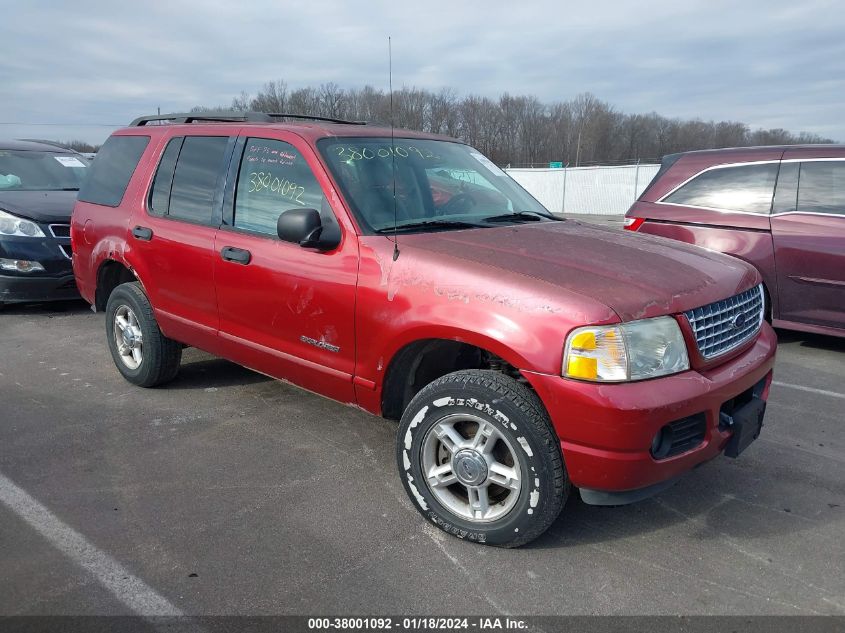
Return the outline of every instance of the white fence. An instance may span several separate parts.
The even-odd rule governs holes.
[[[656,174],[660,166],[656,164],[642,164],[638,165],[581,167],[573,168],[549,169],[542,168],[534,169],[515,168],[506,169],[507,173],[551,211],[557,213],[616,215],[624,214]]]

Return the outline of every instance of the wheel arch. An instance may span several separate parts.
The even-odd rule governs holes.
[[[491,341],[486,341],[461,337],[448,338],[430,336],[407,341],[390,356],[381,384],[380,407],[382,416],[389,419],[399,419],[413,398],[422,388],[441,377],[452,372],[469,369],[490,369],[498,371],[515,379],[533,389],[520,373],[521,358]]]
[[[138,281],[137,277],[128,265],[118,260],[109,258],[102,261],[97,270],[94,303],[95,310],[99,312],[104,311],[110,295],[116,287],[124,283]]]

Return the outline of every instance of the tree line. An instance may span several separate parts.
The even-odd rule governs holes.
[[[567,101],[544,103],[534,96],[503,94],[497,98],[472,95],[460,96],[450,88],[437,91],[404,87],[393,94],[392,118],[395,126],[456,137],[475,147],[501,166],[543,166],[554,160],[575,165],[658,162],[663,155],[681,151],[736,146],[834,142],[815,134],[795,133],[782,129],[752,129],[743,122],[669,118],[653,112],[648,114],[627,114],[587,92]],[[283,112],[389,124],[391,120],[390,93],[370,86],[359,88],[343,88],[334,83],[291,90],[284,81],[270,81],[253,95],[243,92],[232,100],[230,109],[266,112]],[[230,108],[197,106],[191,112],[211,111]]]

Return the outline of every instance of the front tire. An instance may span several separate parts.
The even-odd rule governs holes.
[[[182,350],[181,344],[163,335],[155,319],[151,305],[138,282],[120,284],[110,295],[106,307],[106,325],[108,345],[115,365],[126,380],[141,387],[153,387],[170,381],[178,374]]]
[[[518,547],[531,541],[544,532],[559,515],[570,489],[557,438],[539,398],[526,386],[498,372],[483,370],[465,370],[443,376],[422,389],[413,399],[402,416],[397,439],[397,459],[403,485],[418,511],[441,529],[462,539],[503,547]]]

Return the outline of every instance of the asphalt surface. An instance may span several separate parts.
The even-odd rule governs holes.
[[[783,333],[764,433],[737,461],[718,457],[657,498],[621,508],[588,507],[573,494],[558,521],[534,544],[518,550],[500,550],[459,541],[428,526],[406,499],[394,463],[395,424],[303,391],[192,349],[186,350],[180,376],[168,387],[148,391],[128,385],[114,368],[105,343],[104,317],[78,304],[6,307],[0,322],[0,614],[111,614],[180,612],[191,614],[845,614],[845,340]]]

